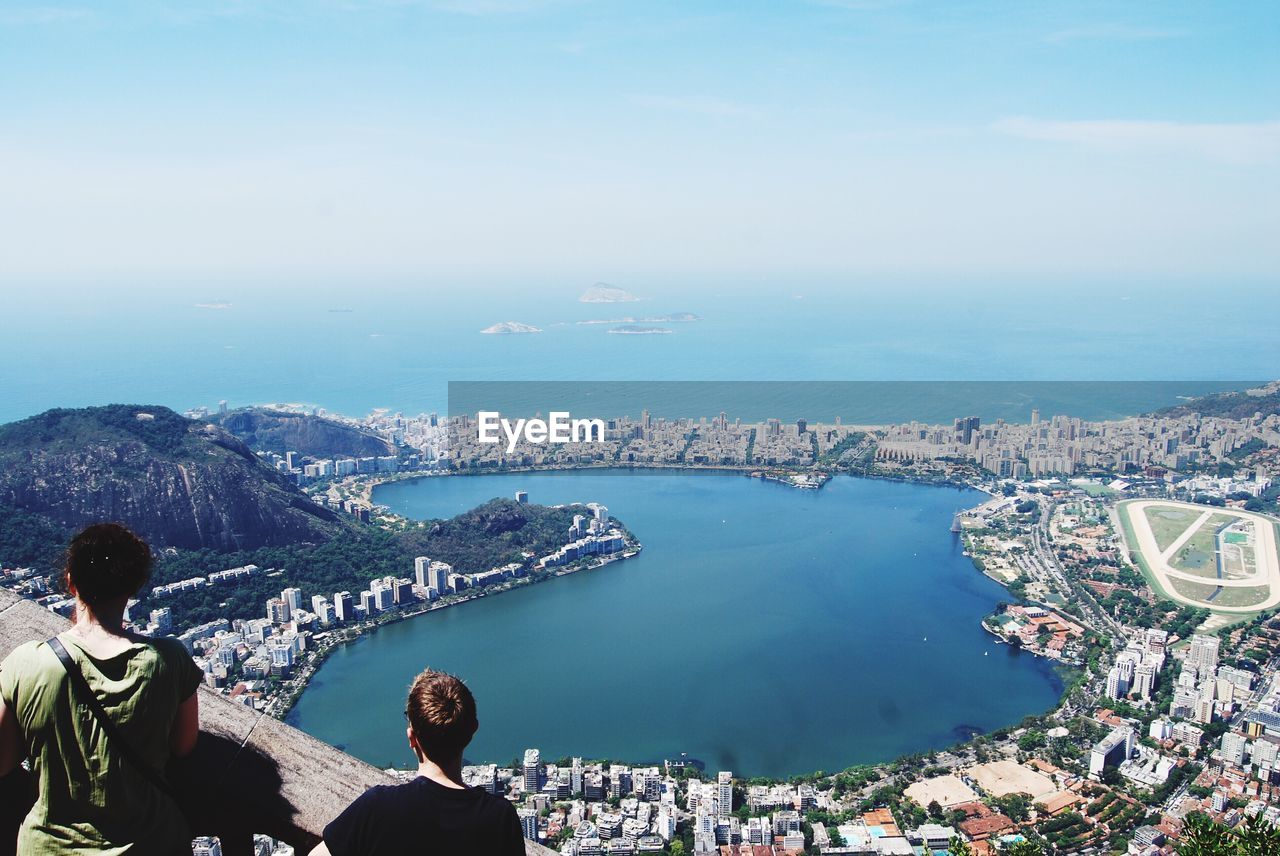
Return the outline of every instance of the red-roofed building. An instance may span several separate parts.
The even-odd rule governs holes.
[[[999,836],[1014,830],[1015,826],[1011,820],[1002,814],[992,813],[986,816],[969,818],[958,824],[958,829],[973,841],[980,841]]]

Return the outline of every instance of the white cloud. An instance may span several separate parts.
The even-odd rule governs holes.
[[[1245,123],[1202,123],[1132,120],[1084,120],[1062,121],[1016,117],[1002,119],[992,124],[992,129],[1000,133],[1029,140],[1072,144],[1086,147],[1125,152],[1187,154],[1224,162],[1244,164],[1271,160],[1280,155],[1280,121]]]
[[[647,95],[635,97],[635,102],[641,106],[652,109],[707,116],[734,118],[761,118],[762,112],[756,108],[719,99],[696,96],[668,96]]]

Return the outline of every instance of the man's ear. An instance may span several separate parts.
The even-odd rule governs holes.
[[[424,759],[424,755],[418,742],[415,734],[411,726],[407,726],[406,731],[408,742],[415,755],[420,762]]]

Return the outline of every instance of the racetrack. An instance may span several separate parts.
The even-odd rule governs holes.
[[[1256,513],[1224,508],[1213,508],[1206,510],[1204,506],[1165,500],[1134,500],[1119,504],[1118,512],[1137,542],[1127,546],[1139,553],[1145,565],[1168,596],[1176,601],[1225,613],[1252,613],[1280,606],[1280,555],[1277,551],[1276,528],[1272,519]],[[1255,568],[1251,576],[1235,579],[1211,579],[1171,567],[1170,561],[1199,528],[1215,514],[1234,517],[1252,522],[1254,533]],[[1220,606],[1213,603],[1182,596],[1173,586],[1174,579],[1197,584],[1231,588],[1268,586],[1267,598],[1261,603],[1243,607]],[[1168,548],[1160,550],[1145,509],[1160,506],[1199,512],[1198,516]]]

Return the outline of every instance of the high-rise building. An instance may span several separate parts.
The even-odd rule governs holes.
[[[156,627],[155,634],[161,636],[169,633],[173,630],[172,612],[171,608],[166,607],[150,611],[150,622]]]
[[[302,609],[303,599],[301,588],[290,587],[283,590],[281,594],[281,599],[285,601],[289,606],[291,613]]]
[[[1133,666],[1126,660],[1113,665],[1108,672],[1105,692],[1107,697],[1113,699],[1123,699],[1128,695]]]
[[[1118,765],[1128,759],[1132,754],[1135,741],[1135,734],[1132,728],[1125,726],[1120,726],[1115,729],[1092,748],[1089,763],[1089,772],[1092,777],[1099,777],[1107,765]]]
[[[1194,666],[1200,679],[1214,675],[1217,670],[1220,640],[1217,636],[1194,635],[1191,640],[1186,662],[1187,666]]]
[[[349,591],[343,591],[334,594],[334,614],[336,619],[341,622],[347,622],[353,620],[355,616],[354,611],[355,604],[354,599]]]
[[[540,786],[540,754],[538,749],[530,748],[525,751],[523,764],[524,792],[529,795],[537,792]]]
[[[1179,686],[1174,693],[1169,712],[1170,716],[1178,718],[1194,718],[1196,714],[1196,706],[1200,696],[1197,690]]]
[[[372,616],[379,611],[376,605],[375,596],[374,592],[370,590],[365,590],[360,593],[360,607],[366,617]]]
[[[429,570],[431,560],[425,556],[415,557],[415,581],[418,586],[424,589],[430,587]]]
[[[519,808],[517,811],[523,835],[526,839],[537,842],[537,823],[538,815],[534,810],[527,808]]]
[[[1115,699],[1122,699],[1127,697],[1132,686],[1138,656],[1127,649],[1119,655],[1108,673],[1106,689],[1107,697]]]
[[[1146,631],[1145,638],[1146,648],[1149,653],[1162,655],[1166,653],[1168,632],[1164,630],[1156,628],[1151,628]]]
[[[974,416],[958,418],[954,420],[954,434],[953,441],[958,444],[963,445],[968,445],[972,442],[974,433],[980,429],[980,417]]]
[[[435,589],[438,596],[443,596],[450,592],[450,583],[449,579],[453,571],[452,566],[444,562],[430,561],[428,581],[429,587]]]
[[[1259,738],[1254,740],[1250,748],[1250,759],[1252,763],[1272,771],[1277,767],[1280,760],[1280,745],[1270,738]]]
[[[1151,663],[1143,663],[1135,668],[1132,690],[1143,700],[1151,697],[1155,687],[1157,672],[1155,665]]]
[[[1208,682],[1201,690],[1194,706],[1194,719],[1198,722],[1207,724],[1213,722],[1215,702],[1215,687],[1213,682]]]
[[[1246,751],[1247,739],[1243,734],[1232,732],[1225,732],[1221,740],[1221,755],[1225,761],[1236,766],[1243,766]]]
[[[728,817],[732,811],[733,794],[732,781],[732,771],[720,771],[717,777],[717,800],[719,817]]]
[[[581,795],[583,788],[583,767],[581,758],[577,757],[572,759],[571,768],[571,795],[575,797]]]
[[[290,620],[291,612],[289,605],[286,601],[280,598],[271,598],[266,603],[266,616],[272,624],[281,625],[286,623]]]

